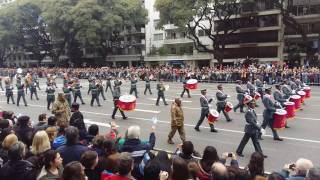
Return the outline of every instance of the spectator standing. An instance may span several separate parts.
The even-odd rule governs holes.
[[[14,144],[18,142],[18,139],[16,135],[12,133],[12,134],[7,135],[3,141],[2,142],[0,149],[0,169],[8,160],[8,151],[11,147]]]
[[[86,175],[88,178],[88,180],[100,180],[100,174],[99,172],[95,170],[96,165],[97,167],[98,161],[98,154],[94,151],[87,151],[82,154],[80,162],[84,166],[85,170],[84,170]]]
[[[65,165],[62,176],[61,180],[85,180],[87,179],[85,175],[84,168],[80,162],[76,161],[73,161]]]
[[[87,130],[85,126],[83,115],[79,110],[79,104],[77,103],[73,103],[71,108],[71,112],[73,112],[70,118],[70,125],[78,128],[80,136],[80,140],[84,139],[85,138],[87,134]]]
[[[47,123],[47,116],[44,112],[43,114],[40,114],[38,118],[38,123],[33,127],[35,131],[36,132],[42,130],[46,130],[48,126]]]
[[[20,116],[18,119],[18,123],[16,127],[14,129],[15,133],[20,141],[21,141],[25,144],[27,148],[31,146],[33,138],[34,133],[34,129],[31,127],[31,123],[30,118],[29,116]]]
[[[62,175],[63,170],[62,163],[63,160],[57,150],[50,150],[46,152],[44,158],[44,165],[41,170],[40,174],[38,175],[37,180],[60,180],[60,178]]]
[[[121,154],[118,161],[119,168],[119,172],[116,174],[114,174],[106,178],[105,180],[134,180],[136,179],[132,176],[131,175],[132,168],[134,164],[134,160],[132,158],[129,153],[121,153]]]

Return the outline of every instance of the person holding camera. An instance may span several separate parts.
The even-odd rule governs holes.
[[[244,131],[245,133],[236,151],[236,154],[237,152],[238,156],[243,157],[244,155],[242,154],[243,150],[250,138],[251,138],[252,141],[256,152],[261,152],[259,153],[263,154],[260,144],[258,140],[259,135],[261,131],[261,127],[258,125],[257,116],[254,110],[255,106],[255,102],[253,98],[252,98],[247,101],[243,103],[247,104],[248,108],[247,112],[245,113],[246,125]],[[267,156],[264,155],[265,159]]]
[[[313,164],[310,160],[302,158],[299,158],[295,163],[289,164],[285,164],[283,169],[281,173],[280,174],[284,177],[288,179],[286,180],[304,180],[308,172],[312,167],[313,169]],[[291,175],[289,174],[294,173]]]

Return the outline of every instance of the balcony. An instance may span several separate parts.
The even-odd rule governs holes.
[[[167,24],[163,26],[164,30],[169,30],[178,29],[178,27],[173,24]]]
[[[118,61],[116,62],[123,61],[139,61],[141,60],[141,56],[143,55],[140,54],[135,54],[131,55],[111,55],[106,57],[106,61]]]
[[[190,39],[186,38],[175,38],[169,39],[171,38],[167,39],[169,38],[165,39],[164,40],[164,44],[181,44],[192,43],[194,42]]]
[[[145,56],[145,61],[166,61],[183,60],[205,60],[212,59],[212,55],[207,53],[200,53],[202,54],[198,54],[182,55],[170,55],[170,54],[165,56],[161,56],[157,55],[158,56]]]

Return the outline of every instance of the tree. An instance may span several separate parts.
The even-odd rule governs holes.
[[[187,37],[192,40],[195,48],[200,52],[208,52],[214,55],[220,65],[223,61],[224,57],[224,53],[226,42],[226,38],[232,34],[240,28],[232,20],[232,15],[236,16],[240,13],[241,7],[241,3],[252,2],[251,0],[243,0],[239,2],[239,0],[194,0],[190,1],[178,0],[157,0],[155,4],[156,9],[160,12],[160,20],[159,27],[169,23],[175,25],[187,34]],[[204,31],[207,37],[211,40],[211,44],[206,44],[200,40],[198,33],[198,29]],[[215,23],[216,20],[219,23]]]

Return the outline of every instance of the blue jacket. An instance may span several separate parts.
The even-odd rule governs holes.
[[[80,144],[69,145],[67,144],[62,146],[57,149],[61,155],[63,159],[63,164],[64,166],[70,162],[75,161],[80,161],[81,157],[81,156],[84,152],[88,150],[88,147],[84,146]]]
[[[152,150],[155,144],[155,142],[156,138],[154,133],[151,133],[149,138],[149,142],[147,143],[142,143],[140,139],[127,139],[124,143],[120,150],[120,152],[129,152],[131,153],[135,151],[140,151],[145,150],[147,151]]]

